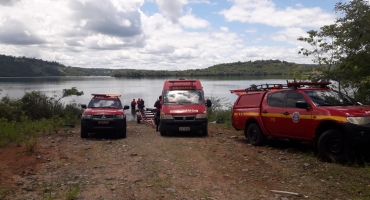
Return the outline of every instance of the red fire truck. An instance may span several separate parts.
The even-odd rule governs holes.
[[[160,116],[159,131],[162,136],[166,135],[170,131],[190,132],[191,131],[202,131],[202,135],[208,135],[208,124],[207,111],[206,107],[211,107],[211,100],[205,100],[203,88],[199,80],[189,79],[180,79],[178,80],[165,80],[162,93],[162,106]]]
[[[353,156],[357,146],[370,146],[370,106],[366,106],[339,92],[329,89],[330,82],[287,82],[287,84],[275,84],[253,85],[249,88],[241,90],[230,90],[239,96],[233,106],[232,123],[235,129],[242,130],[252,145],[256,146],[263,145],[267,137],[288,139],[298,141],[308,141],[313,143],[318,152],[320,157],[327,161],[342,162]]]
[[[116,94],[92,94],[92,98],[87,106],[84,104],[80,106],[85,109],[82,115],[81,122],[81,138],[87,138],[89,133],[95,132],[102,132],[113,131],[117,137],[126,138],[126,116],[124,110],[129,109],[127,105],[123,106],[119,98],[122,95]]]

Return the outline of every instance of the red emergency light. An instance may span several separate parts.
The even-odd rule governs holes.
[[[196,86],[193,84],[197,81],[193,80],[173,80],[168,82],[172,84],[173,85],[169,86],[170,91],[171,90],[192,90],[196,89]]]

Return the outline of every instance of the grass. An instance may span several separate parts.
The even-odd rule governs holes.
[[[37,143],[37,138],[39,133],[55,133],[58,129],[62,128],[64,123],[65,123],[63,119],[57,118],[46,119],[36,120],[30,120],[26,117],[22,117],[21,122],[9,121],[3,118],[0,118],[0,147],[5,146],[10,143],[15,143],[18,145],[25,144],[26,148],[29,153],[33,153],[35,147]]]
[[[0,187],[0,200],[3,196],[4,197],[7,195],[14,193],[14,192],[13,188],[7,187]]]
[[[70,185],[68,192],[66,194],[66,200],[73,200],[77,199],[78,196],[80,191],[80,186],[78,185]]]

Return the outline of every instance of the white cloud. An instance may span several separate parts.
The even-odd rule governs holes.
[[[182,6],[186,4],[187,4],[187,0],[156,0],[158,6],[160,11],[174,23],[176,23],[181,16],[182,14]]]
[[[257,29],[256,29],[252,28],[254,29],[248,29],[244,31],[247,33],[256,33],[257,31]]]
[[[289,27],[291,28],[286,28],[282,30],[270,35],[270,38],[274,41],[286,42],[288,43],[297,44],[297,38],[306,34],[306,31],[301,28],[295,28]]]
[[[321,8],[317,7],[311,8],[305,8],[300,6],[296,8],[288,7],[284,9],[278,9],[274,3],[270,0],[233,0],[234,4],[230,9],[225,9],[219,12],[222,15],[229,21],[237,21],[245,23],[254,23],[263,24],[271,26],[277,26],[290,27],[294,26],[301,27],[313,27],[317,28],[334,22],[336,16],[324,12]]]
[[[68,66],[83,67],[121,68],[179,70],[203,68],[222,63],[262,59],[278,59],[301,63],[311,63],[310,58],[298,54],[298,45],[305,46],[296,39],[306,34],[305,27],[314,27],[332,19],[332,15],[326,14],[319,8],[306,8],[302,6],[280,9],[270,0],[233,0],[231,8],[226,8],[221,12],[227,20],[222,22],[216,13],[220,13],[217,0],[152,0],[150,6],[158,5],[159,12],[149,15],[142,6],[145,0],[107,0],[103,2],[99,0],[35,0],[13,1],[7,0],[5,5],[0,3],[0,54],[40,58],[44,60],[56,61]],[[276,44],[283,44],[294,48],[271,46],[266,46],[269,42]],[[279,27],[275,33],[263,29],[269,26]],[[213,10],[205,14],[206,10],[195,12],[197,6]],[[264,25],[258,26],[252,23],[259,23]],[[217,15],[217,22],[213,17]],[[185,7],[187,12],[182,12]]]
[[[185,27],[188,28],[198,29],[201,28],[206,28],[210,26],[210,23],[208,21],[198,18],[191,14],[186,14],[188,15],[183,16],[180,18],[179,19],[180,24]]]
[[[220,30],[226,32],[228,32],[230,30],[226,27],[220,27]]]

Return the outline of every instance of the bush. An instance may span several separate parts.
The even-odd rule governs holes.
[[[27,115],[30,119],[37,120],[44,118],[51,118],[53,111],[54,106],[52,101],[51,101],[49,97],[39,91],[33,91],[31,92],[26,92],[26,93],[21,99],[21,103],[22,101],[21,108],[23,112],[24,110],[26,117]]]
[[[224,124],[228,126],[231,126],[232,108],[232,103],[227,100],[226,98],[210,97],[206,97],[206,99],[210,99],[212,103],[212,105],[211,107],[207,109],[208,113],[208,118],[210,122],[215,122],[220,124]]]
[[[64,105],[59,102],[60,99],[74,94],[82,96],[83,92],[79,92],[75,87],[70,90],[63,90],[63,96],[57,100],[49,97],[39,91],[28,92],[20,99],[11,99],[8,97],[3,97],[0,101],[0,146],[4,146],[8,143],[12,143],[14,142],[18,144],[25,143],[28,152],[33,152],[37,141],[37,133],[42,132],[55,132],[60,127],[67,123],[70,124],[78,122],[83,110],[75,103]]]

